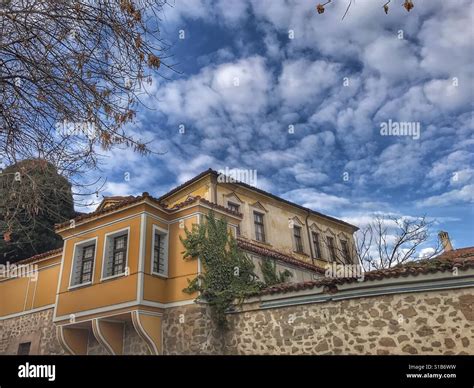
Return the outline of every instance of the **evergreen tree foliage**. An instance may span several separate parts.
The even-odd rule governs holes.
[[[62,247],[62,239],[54,232],[54,224],[63,222],[75,216],[71,186],[68,180],[59,174],[55,166],[43,159],[29,159],[15,163],[0,171],[0,263],[15,262],[52,249]]]

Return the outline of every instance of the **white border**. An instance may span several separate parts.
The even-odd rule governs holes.
[[[152,240],[150,260],[151,260],[150,267],[150,273],[155,276],[163,277],[164,278],[168,278],[169,258],[169,231],[162,228],[155,224],[152,224]],[[165,262],[165,269],[164,273],[155,272],[153,269],[154,254],[155,234],[156,230],[157,231],[161,232],[160,235],[165,235],[165,244],[164,248]]]
[[[94,275],[97,256],[98,241],[98,237],[94,237],[88,239],[76,242],[73,247],[73,254],[71,267],[68,286],[68,290],[84,286],[93,284]],[[92,276],[91,281],[74,285],[72,285],[72,272],[73,274],[76,258],[76,249],[80,248],[80,246],[94,240],[95,249],[94,250],[94,255],[92,271]]]

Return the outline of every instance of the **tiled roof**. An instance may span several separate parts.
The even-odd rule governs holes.
[[[19,261],[14,263],[16,265],[22,265],[37,261],[50,256],[54,256],[62,253],[62,248],[63,247],[59,248],[41,253],[30,257]]]
[[[209,174],[217,173],[215,171],[209,168],[192,178],[176,187],[175,187],[166,193],[162,195],[158,198],[159,201],[163,201],[166,197],[168,197],[177,192],[178,192],[185,187],[195,182]]]
[[[177,204],[172,207],[169,207],[162,203],[157,199],[151,196],[146,191],[140,196],[132,197],[134,196],[127,197],[122,201],[103,209],[99,209],[93,212],[82,215],[73,219],[75,223],[82,221],[88,220],[104,214],[110,213],[132,204],[138,203],[146,199],[150,200],[165,211],[170,212],[176,211],[186,206],[196,202],[202,203],[214,209],[220,210],[238,217],[242,217],[242,214],[220,205],[215,204],[199,196],[190,197],[184,201]],[[59,230],[68,227],[70,224],[70,220],[56,225],[54,229]]]
[[[290,264],[317,272],[323,274],[325,270],[317,266],[303,261],[292,256],[270,248],[261,246],[251,242],[248,239],[238,238],[237,241],[239,247],[244,250],[252,252],[261,256],[268,257],[285,262]]]
[[[154,200],[148,193],[144,192],[141,196],[133,197],[132,196],[122,201],[103,209],[99,209],[93,212],[84,214],[80,216],[73,219],[75,223],[86,220],[91,219],[97,216],[107,214],[129,205],[140,202],[141,201],[148,197]],[[70,220],[62,223],[55,225],[55,229],[58,230],[68,227],[70,224]]]
[[[329,220],[334,222],[348,226],[355,230],[360,229],[356,226],[341,220],[324,214],[290,201],[277,196],[277,195],[271,193],[242,182],[238,181],[234,181],[233,183],[254,191],[277,200],[311,213],[318,216]],[[219,177],[219,173],[212,169],[208,169],[180,185],[174,188],[168,192],[158,198],[158,200],[162,201],[166,198],[179,191],[183,188],[197,181],[207,175],[211,174],[216,177]]]
[[[378,280],[389,278],[395,278],[412,276],[416,276],[422,274],[431,274],[441,272],[452,271],[455,267],[461,270],[474,269],[474,247],[468,247],[446,252],[434,258],[426,260],[422,260],[411,262],[391,268],[371,271],[365,273],[363,281]],[[307,282],[295,283],[285,283],[267,288],[260,292],[260,295],[292,292],[302,290],[312,289],[318,287],[327,287],[332,290],[339,284],[358,282],[358,278],[352,277],[350,278],[325,278]]]
[[[145,192],[140,196],[118,196],[104,197],[104,200],[94,212],[83,214],[75,218],[74,221],[78,222],[111,212],[119,209],[125,206],[137,203],[147,197],[163,208],[172,211],[189,204],[198,199],[209,206],[235,214],[228,208],[215,204],[200,197],[191,197],[184,201],[176,205],[169,209],[163,202],[165,198],[179,191],[183,188],[195,182],[209,174],[211,174],[217,177],[219,173],[213,169],[208,169],[180,185],[158,198],[154,198]],[[273,194],[257,188],[242,182],[235,181],[234,183],[249,189],[296,207],[331,221],[345,225],[357,230],[357,227],[346,222],[326,215],[292,202],[279,197]],[[106,199],[121,200],[121,201],[104,209],[102,205]],[[66,221],[55,226],[56,230],[68,227],[71,221]],[[238,216],[242,216],[239,212]]]
[[[474,259],[474,245],[473,247],[469,247],[456,249],[449,251],[444,252],[436,257],[438,259],[445,260],[449,260],[453,261],[458,262],[466,260]]]

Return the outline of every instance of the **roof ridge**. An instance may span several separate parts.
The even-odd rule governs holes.
[[[243,182],[233,179],[233,184],[237,184],[260,193],[260,194],[265,195],[277,200],[277,201],[281,201],[291,206],[294,206],[318,216],[340,224],[343,224],[356,230],[360,229],[358,227],[340,219],[324,214],[291,201],[285,199],[279,196]],[[172,189],[158,198],[161,202],[165,198],[170,196],[189,185],[201,179],[208,174],[212,174],[217,177],[222,174],[212,168],[208,168],[208,169],[200,173],[194,177],[186,181],[180,185]]]

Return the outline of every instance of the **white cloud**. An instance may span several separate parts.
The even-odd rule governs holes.
[[[460,203],[474,203],[474,184],[469,184],[460,189],[455,189],[436,196],[432,196],[417,202],[417,206],[422,207],[434,207],[452,205]]]
[[[289,60],[284,62],[281,74],[278,80],[278,92],[284,103],[291,107],[301,105],[313,107],[320,101],[327,89],[337,83],[342,84],[342,77],[338,73],[339,65],[320,60],[312,62],[305,59],[299,59],[297,60]]]
[[[316,211],[330,211],[340,207],[349,205],[350,201],[346,198],[339,197],[334,195],[330,195],[322,192],[319,192],[314,189],[295,189],[297,190],[292,190],[283,194],[282,197],[312,209]]]

